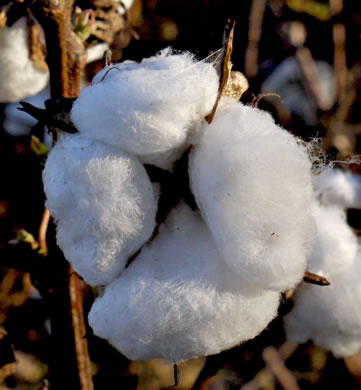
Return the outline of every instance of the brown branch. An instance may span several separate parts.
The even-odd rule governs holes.
[[[86,57],[86,51],[83,43],[81,39],[72,29],[72,17],[74,0],[39,0],[31,3],[31,10],[43,28],[45,35],[47,50],[47,55],[46,59],[50,70],[50,78],[51,94],[52,98],[62,97],[74,97],[78,96],[80,87],[80,77],[85,65]]]
[[[306,271],[303,278],[303,281],[312,284],[322,286],[326,286],[330,285],[330,282],[324,277],[310,272]]]
[[[76,273],[72,272],[70,267],[71,274],[69,280],[69,287],[71,307],[73,328],[74,334],[76,352],[80,381],[81,389],[86,390],[93,390],[93,385],[91,369],[91,365],[89,357],[87,340],[84,336],[86,335],[86,328],[84,318],[83,304],[82,306],[83,298],[80,283],[83,283],[79,279]]]
[[[55,252],[51,253],[52,258],[48,260],[47,264],[51,269],[51,283],[47,292],[45,289],[46,299],[49,305],[53,339],[55,348],[52,369],[52,388],[79,388],[83,390],[93,390],[91,371],[91,365],[88,352],[87,342],[83,337],[85,333],[84,318],[82,306],[82,299],[79,281],[75,275],[69,279],[69,265],[60,253],[54,248]],[[84,69],[86,60],[86,52],[83,41],[73,30],[72,19],[74,0],[38,0],[30,4],[31,10],[43,28],[45,35],[47,50],[46,60],[50,71],[50,78],[51,96],[53,100],[60,98],[74,98],[79,96],[81,75]],[[41,227],[42,245],[46,245],[44,231],[46,232],[46,219],[51,216],[46,212],[43,219],[43,223]],[[77,370],[73,365],[75,359]],[[64,379],[64,371],[68,373]]]

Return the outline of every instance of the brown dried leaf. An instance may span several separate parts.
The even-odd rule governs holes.
[[[330,282],[324,277],[310,272],[306,271],[304,275],[303,280],[308,283],[317,285],[322,286],[326,286],[330,285]]]
[[[233,98],[237,100],[237,101],[240,99],[244,92],[248,90],[249,85],[247,80],[245,76],[241,72],[237,71],[231,71],[230,76],[227,81],[227,83],[223,93],[223,96],[228,96]]]
[[[0,29],[6,26],[7,18],[6,8],[5,7],[1,7],[0,10]]]
[[[227,85],[228,80],[230,76],[233,65],[231,61],[231,56],[233,48],[233,41],[235,24],[235,20],[229,19],[225,27],[223,39],[223,45],[224,51],[221,68],[221,73],[219,90],[217,98],[211,112],[204,119],[209,123],[211,123],[216,111],[220,100]]]

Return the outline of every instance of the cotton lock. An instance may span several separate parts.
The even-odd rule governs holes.
[[[57,240],[60,247],[77,272],[91,285],[107,284],[121,272],[130,256],[134,254],[149,238],[155,226],[156,200],[151,183],[142,165],[133,157],[122,151],[96,141],[85,138],[81,135],[66,135],[60,139],[50,153],[43,174],[44,186],[47,197],[46,205],[57,222]]]
[[[201,140],[192,152],[190,160],[190,172],[191,186],[198,205],[222,256],[230,267],[239,274],[240,281],[252,281],[257,287],[282,291],[295,286],[301,280],[306,268],[307,258],[310,253],[315,232],[311,209],[312,182],[311,177],[311,165],[306,148],[293,136],[276,125],[268,113],[224,98],[212,123],[204,127]]]
[[[104,295],[96,300],[89,315],[89,322],[96,335],[106,339],[131,360],[142,360],[150,358],[162,358],[171,362],[175,362],[199,356],[214,354],[257,336],[276,315],[279,302],[279,293],[258,288],[246,283],[241,283],[219,255],[209,231],[197,212],[193,212],[186,205],[179,205],[169,216],[167,221],[162,226],[156,239],[142,250],[140,254],[127,270],[106,288]]]
[[[172,55],[168,49],[157,56],[143,60],[140,64],[130,61],[106,67],[94,77],[92,84],[81,92],[72,109],[71,120],[82,134],[120,148],[140,158],[142,162],[152,164],[165,169],[171,169],[174,162],[188,146],[187,139],[193,128],[204,121],[204,116],[209,113],[217,97],[218,85],[218,76],[212,65],[205,62],[196,62],[192,55],[186,53]]]

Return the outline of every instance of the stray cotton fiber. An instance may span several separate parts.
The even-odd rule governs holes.
[[[161,227],[158,235],[152,243],[143,249],[141,253],[123,273],[107,287],[103,296],[97,298],[89,314],[89,322],[95,334],[107,340],[130,359],[137,360],[152,358],[163,358],[172,362],[176,362],[198,356],[214,354],[257,336],[276,315],[279,302],[279,292],[265,291],[250,284],[240,282],[219,256],[211,235],[197,212],[192,212],[188,206],[180,205],[169,216],[167,220]]]
[[[122,151],[105,144],[85,138],[81,134],[62,136],[50,153],[43,174],[44,186],[47,197],[47,206],[57,222],[57,241],[65,256],[72,264],[75,270],[91,285],[97,285],[109,283],[122,271],[128,258],[136,252],[149,238],[155,226],[156,201],[151,183],[142,165],[134,158]]]
[[[212,124],[205,126],[199,144],[193,149],[190,159],[190,176],[192,189],[203,216],[212,233],[218,249],[229,266],[237,273],[240,280],[248,281],[260,288],[282,291],[295,286],[301,280],[306,269],[307,258],[310,253],[315,232],[313,219],[310,211],[312,190],[311,171],[311,163],[305,148],[296,138],[275,124],[268,113],[223,98],[223,105],[219,107]]]
[[[49,78],[49,72],[38,69],[32,62],[30,58],[28,44],[28,31],[26,17],[22,17],[10,27],[5,26],[0,31],[0,102],[6,103],[9,102],[16,102],[30,96],[34,95],[46,87]]]
[[[120,148],[139,157],[142,162],[152,164],[169,170],[173,163],[187,146],[187,138],[193,128],[203,121],[204,116],[210,112],[216,99],[219,83],[217,73],[211,64],[204,62],[196,62],[191,54],[186,53],[173,55],[166,49],[160,55],[146,59],[139,63],[128,61],[106,67],[95,76],[91,86],[84,89],[74,103],[71,114],[71,120],[82,134]]]

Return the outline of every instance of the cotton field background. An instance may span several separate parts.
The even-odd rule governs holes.
[[[356,0],[196,0],[190,1],[167,0],[3,0],[0,5],[0,82],[2,179],[0,189],[0,389],[132,389],[287,390],[361,387],[361,126],[360,103],[361,69],[361,7]]]

